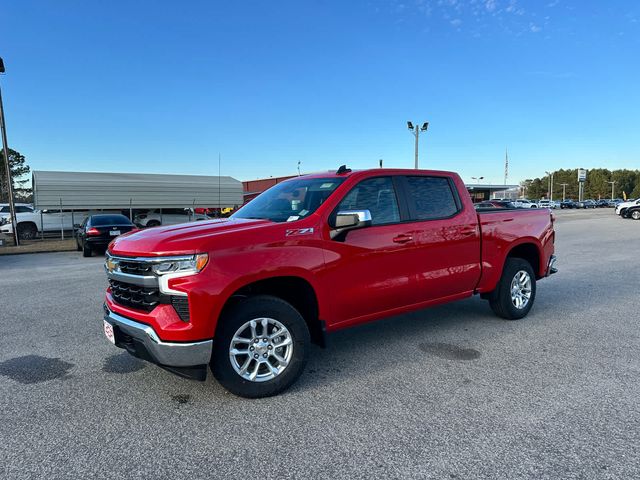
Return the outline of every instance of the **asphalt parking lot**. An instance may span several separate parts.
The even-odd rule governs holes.
[[[314,348],[305,374],[290,391],[270,399],[245,400],[226,393],[211,377],[204,383],[185,380],[134,358],[109,344],[102,334],[102,299],[106,281],[100,257],[85,259],[77,252],[0,256],[0,478],[36,478],[464,478],[601,479],[640,478],[640,361],[639,348],[640,222],[617,218],[610,209],[591,211],[556,211],[557,245],[560,273],[539,283],[536,303],[528,318],[513,323],[495,318],[486,302],[476,298],[343,331],[332,336],[328,349]]]

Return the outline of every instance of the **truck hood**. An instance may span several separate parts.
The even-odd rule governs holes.
[[[271,221],[258,219],[218,219],[220,220],[203,221],[160,227],[156,227],[138,231],[118,237],[110,244],[109,250],[112,254],[126,256],[154,256],[181,255],[207,252],[211,250],[211,246],[217,236],[243,231],[263,228],[273,225]]]

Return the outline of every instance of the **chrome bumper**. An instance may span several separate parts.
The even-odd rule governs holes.
[[[148,360],[161,366],[172,367],[191,367],[207,365],[210,361],[212,350],[213,340],[208,340],[190,343],[162,342],[151,326],[138,322],[114,313],[105,304],[104,309],[104,320],[114,326],[115,340],[116,346],[127,350],[135,356]]]
[[[552,274],[557,273],[558,269],[556,265],[557,265],[557,259],[555,255],[551,255],[549,262],[549,264],[547,270],[547,276],[551,275]]]

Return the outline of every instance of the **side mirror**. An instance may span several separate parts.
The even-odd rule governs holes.
[[[339,211],[332,223],[333,229],[331,233],[331,238],[338,240],[344,237],[344,233],[354,229],[362,228],[370,226],[372,222],[371,214],[369,210],[346,210],[344,211]]]

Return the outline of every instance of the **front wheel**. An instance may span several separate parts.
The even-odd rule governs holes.
[[[636,220],[640,220],[640,210],[636,210],[632,212],[631,217],[632,219]]]
[[[496,288],[489,297],[490,305],[495,314],[503,318],[510,320],[516,320],[525,317],[529,312],[535,300],[536,288],[536,280],[534,271],[529,262],[520,258],[508,258],[505,264],[501,278]]]
[[[249,398],[267,397],[278,394],[292,385],[301,374],[307,361],[310,339],[310,335],[305,320],[293,306],[279,298],[266,295],[259,295],[243,299],[229,309],[221,318],[216,334],[210,367],[214,376],[226,390],[236,395]]]

